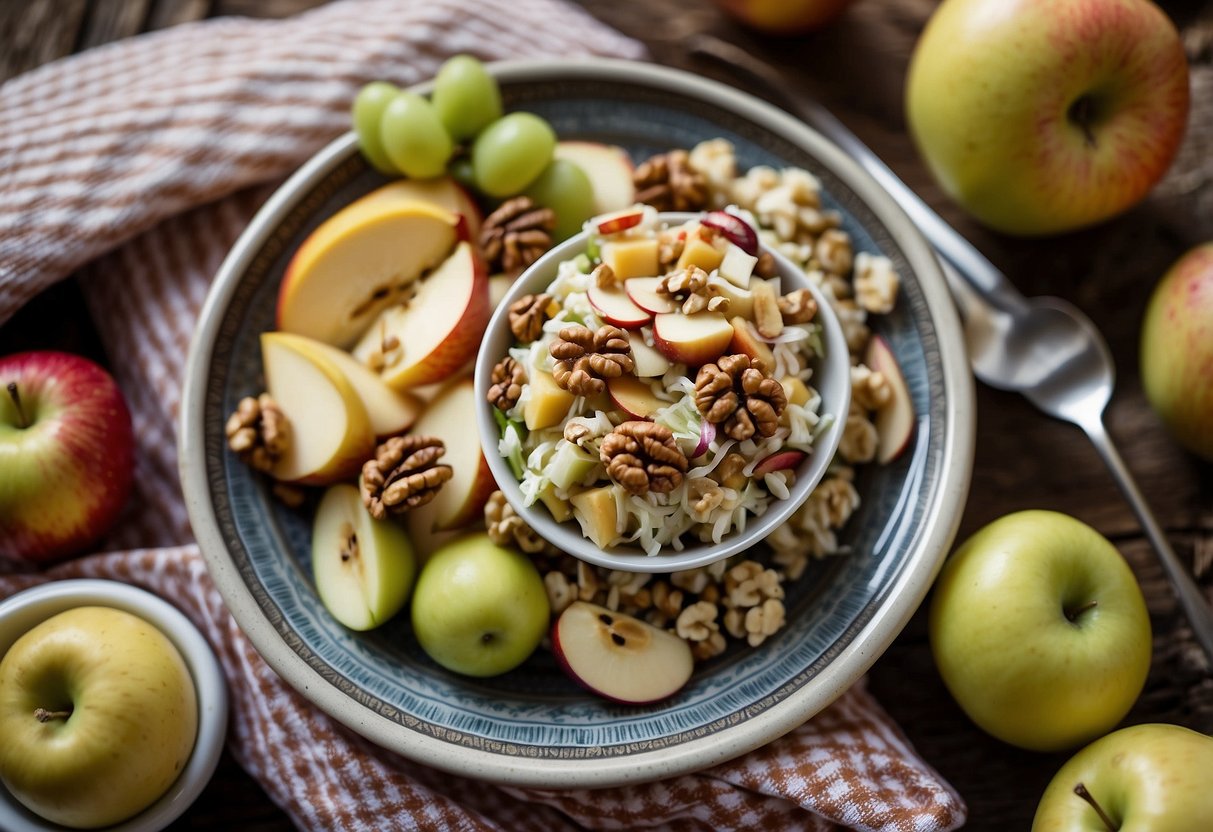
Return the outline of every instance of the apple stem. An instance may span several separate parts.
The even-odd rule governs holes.
[[[1074,622],[1084,613],[1091,609],[1097,607],[1097,601],[1093,599],[1076,608],[1069,609],[1065,610],[1064,614],[1070,622]]]
[[[20,429],[25,429],[29,427],[29,421],[23,407],[18,388],[17,382],[14,381],[7,384],[7,389],[15,407],[17,414]]]
[[[1073,788],[1074,793],[1090,805],[1110,832],[1116,832],[1120,828],[1111,819],[1089,791],[1081,781]]]
[[[34,712],[35,718],[41,723],[45,723],[55,719],[68,719],[72,713],[72,709],[55,711],[49,711],[43,708],[37,708]]]

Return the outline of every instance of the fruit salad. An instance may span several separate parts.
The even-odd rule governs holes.
[[[651,557],[666,548],[682,549],[687,538],[716,543],[766,511],[773,500],[788,499],[796,468],[813,450],[814,442],[837,416],[820,412],[821,398],[812,387],[813,361],[822,354],[817,300],[808,288],[782,290],[769,255],[761,260],[752,218],[725,211],[708,212],[678,223],[664,221],[652,206],[638,206],[588,220],[586,251],[559,264],[555,279],[539,293],[521,296],[507,311],[515,344],[494,368],[489,398],[501,427],[500,453],[509,461],[528,506],[541,503],[560,521],[570,517],[599,548],[633,545]]]

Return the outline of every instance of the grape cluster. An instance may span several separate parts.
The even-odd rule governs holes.
[[[375,168],[387,175],[424,179],[448,174],[491,201],[524,194],[556,213],[555,239],[572,236],[593,213],[593,188],[587,175],[576,164],[554,157],[558,137],[547,121],[530,112],[518,111],[504,114],[499,86],[481,62],[469,55],[458,55],[444,62],[435,79],[431,99],[382,81],[373,82],[360,89],[352,108],[353,125],[362,153]]]

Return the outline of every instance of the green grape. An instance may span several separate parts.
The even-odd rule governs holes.
[[[463,154],[452,159],[448,167],[448,174],[457,182],[464,187],[474,191],[476,187],[474,172],[470,155]]]
[[[399,175],[399,171],[393,165],[385,152],[380,135],[380,123],[383,112],[389,102],[401,91],[394,84],[378,81],[364,85],[355,98],[352,108],[352,120],[359,147],[365,158],[378,170],[386,175]]]
[[[489,125],[476,138],[471,152],[475,177],[479,189],[489,196],[503,197],[518,194],[540,175],[551,161],[556,141],[555,133],[548,123],[536,115],[526,112],[516,112],[507,115]]]
[[[488,73],[482,63],[470,55],[457,55],[446,61],[440,69],[435,79],[432,97],[432,103],[441,121],[454,140],[459,141],[470,139],[486,126],[500,118],[502,114],[502,105],[500,93],[496,80]]]
[[[557,222],[553,234],[554,241],[561,241],[579,232],[585,220],[589,219],[594,213],[594,191],[590,180],[580,167],[566,160],[557,158],[552,160],[539,177],[526,188],[525,192],[536,204],[552,209],[555,213]]]
[[[399,170],[409,177],[423,179],[441,175],[453,151],[453,143],[432,106],[427,100],[413,92],[405,91],[392,98],[383,112],[380,125],[380,135],[386,155]]]

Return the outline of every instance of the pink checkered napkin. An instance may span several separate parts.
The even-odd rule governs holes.
[[[805,725],[754,753],[704,772],[642,786],[594,791],[546,791],[496,787],[435,772],[370,745],[313,708],[264,663],[228,613],[193,542],[177,479],[175,435],[187,344],[211,279],[223,256],[275,183],[347,127],[348,105],[360,84],[381,77],[406,85],[431,76],[446,55],[468,51],[484,59],[588,53],[640,58],[642,48],[557,0],[345,0],[284,21],[221,20],[184,26],[94,50],[41,68],[0,87],[0,323],[43,288],[77,270],[119,382],[131,405],[139,446],[136,494],[122,522],[99,553],[38,574],[0,576],[0,598],[44,580],[83,576],[116,579],[148,588],[183,608],[216,648],[233,691],[232,752],[299,827],[319,831],[398,828],[531,830],[660,828],[674,830],[789,829],[948,830],[964,822],[962,800],[913,750],[879,705],[859,685]]]

